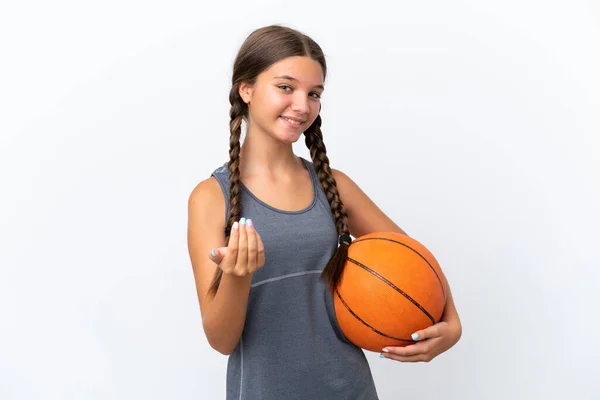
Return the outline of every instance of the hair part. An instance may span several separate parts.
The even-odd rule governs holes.
[[[313,39],[297,30],[279,25],[270,25],[258,29],[252,32],[243,43],[234,61],[232,79],[232,86],[229,94],[230,110],[230,123],[229,160],[228,165],[230,181],[230,207],[226,228],[226,244],[229,240],[229,233],[234,222],[239,220],[242,214],[240,173],[239,166],[241,127],[243,119],[248,121],[248,106],[239,95],[239,85],[243,82],[254,84],[259,74],[277,62],[289,57],[300,56],[310,57],[321,65],[324,79],[327,73],[327,67],[323,51]],[[321,130],[321,118],[318,114],[312,125],[304,132],[306,145],[309,150],[319,180],[329,202],[339,236],[349,234],[347,213],[340,198],[336,183],[330,168]],[[346,260],[349,244],[341,243],[320,275],[325,280],[329,289],[333,293],[341,277]],[[218,267],[207,293],[214,296],[219,286],[223,272]]]

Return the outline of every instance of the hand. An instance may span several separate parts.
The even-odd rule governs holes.
[[[239,277],[243,277],[251,274],[263,266],[265,262],[264,253],[264,246],[259,234],[255,229],[251,220],[247,220],[243,218],[238,222],[234,223],[231,230],[228,246],[213,249],[209,257],[222,270],[224,274],[231,274]]]
[[[413,334],[413,339],[418,342],[404,347],[387,347],[383,349],[382,355],[386,358],[402,362],[428,362],[434,359],[435,357],[449,349],[457,343],[461,335],[461,326],[459,320],[447,322],[443,321],[422,330],[418,331]]]

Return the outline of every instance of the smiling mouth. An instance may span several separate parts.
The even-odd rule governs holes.
[[[293,120],[289,118],[282,116],[280,118],[294,126],[299,126],[306,121],[299,121]]]

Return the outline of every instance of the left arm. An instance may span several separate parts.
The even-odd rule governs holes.
[[[388,352],[384,351],[385,357],[401,361],[429,361],[438,355],[452,347],[460,338],[462,334],[462,327],[458,313],[455,306],[450,288],[447,283],[447,301],[442,318],[440,322],[423,330],[415,332],[417,343],[404,347],[388,347]],[[372,232],[395,232],[408,235],[395,223],[361,190],[359,186],[346,175],[338,170],[332,169],[332,173],[336,182],[339,194],[347,212],[350,234],[356,238]]]

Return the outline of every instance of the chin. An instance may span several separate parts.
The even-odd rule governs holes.
[[[293,144],[297,142],[303,134],[303,132],[301,132],[297,134],[290,134],[288,133],[284,135],[283,134],[277,135],[277,139],[282,142],[285,143],[289,144]]]
[[[304,131],[299,129],[297,132],[292,132],[288,130],[274,129],[270,131],[270,135],[277,140],[283,143],[290,144],[296,143],[303,135]]]

